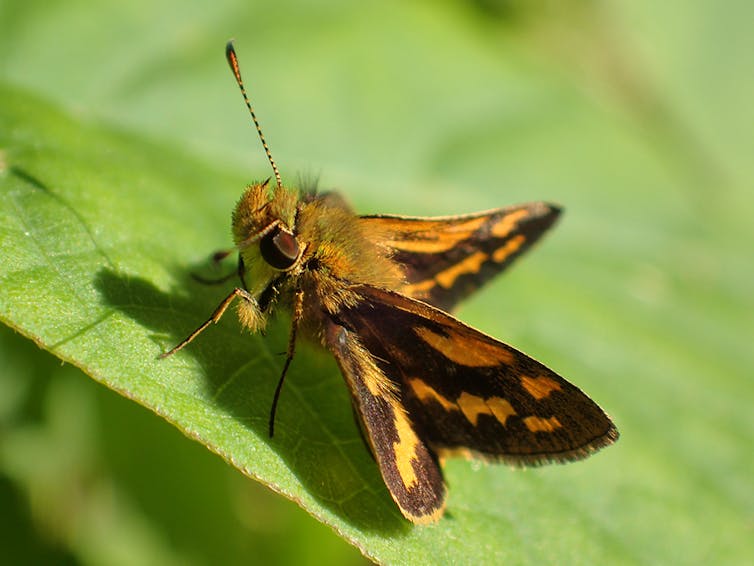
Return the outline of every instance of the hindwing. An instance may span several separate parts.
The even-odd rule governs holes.
[[[326,324],[325,343],[333,354],[349,387],[354,407],[354,414],[358,417],[362,432],[370,447],[384,481],[394,500],[405,517],[415,523],[421,524],[437,521],[443,513],[445,502],[445,487],[437,458],[416,432],[399,397],[399,391],[385,376],[370,353],[361,344],[358,334],[334,322]]]

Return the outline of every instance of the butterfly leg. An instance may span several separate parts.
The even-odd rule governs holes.
[[[191,277],[196,281],[202,284],[209,285],[215,285],[224,283],[232,278],[237,274],[241,274],[243,270],[241,258],[239,254],[239,266],[237,270],[233,272],[218,278],[208,278],[196,273],[190,273]],[[214,268],[218,269],[222,261],[236,249],[229,249],[227,250],[220,250],[213,253],[211,259]]]
[[[164,353],[160,354],[159,358],[165,358],[174,354],[183,348],[191,342],[212,323],[217,323],[230,305],[236,297],[240,297],[245,300],[254,303],[255,301],[254,297],[244,289],[239,288],[235,288],[219,305],[208,319],[181,342],[169,351]]]
[[[303,315],[304,293],[302,289],[296,289],[293,300],[292,326],[291,327],[286,355],[286,359],[275,391],[269,419],[269,436],[273,438],[274,430],[274,423],[277,406],[280,394],[286,374],[294,355],[298,326]]]

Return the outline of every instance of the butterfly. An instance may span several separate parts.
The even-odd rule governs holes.
[[[235,207],[232,223],[240,284],[224,298],[208,320],[162,357],[175,354],[221,317],[236,299],[239,319],[252,333],[263,330],[276,305],[289,305],[292,319],[286,358],[274,396],[270,417],[270,436],[283,381],[294,354],[299,329],[312,336],[333,354],[348,386],[359,425],[390,494],[404,516],[417,525],[438,521],[444,511],[446,495],[440,460],[457,455],[524,466],[581,459],[617,440],[618,430],[601,408],[579,389],[533,358],[461,322],[447,312],[507,267],[532,246],[559,217],[558,206],[537,202],[460,216],[425,218],[384,215],[358,216],[338,193],[303,192],[284,186],[246,93],[233,44],[229,41],[225,52],[276,178],[249,185]]]

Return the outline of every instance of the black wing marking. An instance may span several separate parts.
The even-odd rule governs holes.
[[[361,421],[362,431],[369,444],[384,481],[394,499],[404,516],[413,522],[423,524],[437,521],[444,511],[445,488],[440,468],[436,457],[416,433],[392,386],[379,369],[374,360],[360,343],[357,334],[332,322],[326,324],[325,340],[326,345],[334,355],[349,386],[356,413]]]
[[[337,316],[337,321],[347,335],[356,334],[373,361],[396,388],[399,405],[405,407],[418,437],[440,456],[462,454],[503,461],[516,465],[536,465],[548,462],[581,459],[618,439],[617,429],[597,404],[576,387],[534,359],[466,325],[442,311],[394,292],[360,284],[351,288],[363,299],[353,306],[344,306]],[[344,368],[344,373],[359,374],[358,368]]]
[[[389,249],[394,260],[405,268],[407,284],[397,290],[402,294],[428,303],[447,311],[507,267],[518,257],[531,247],[557,219],[560,213],[560,207],[542,202],[536,202],[469,215],[439,218],[416,218],[382,215],[360,217],[367,235],[374,234],[375,242]]]

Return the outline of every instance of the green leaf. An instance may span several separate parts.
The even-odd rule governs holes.
[[[747,120],[753,80],[736,56],[705,59],[709,47],[734,55],[746,16],[707,8],[630,6],[631,12],[605,14],[578,2],[565,9],[485,2],[488,19],[455,4],[352,7],[335,2],[319,11],[292,3],[276,8],[216,7],[208,19],[200,4],[141,5],[53,6],[40,12],[19,3],[5,9],[0,121],[0,319],[59,358],[163,417],[240,470],[293,500],[376,561],[514,563],[743,562],[752,555],[752,389],[750,249],[754,139],[746,127],[736,139],[728,133]],[[347,392],[333,360],[313,346],[301,345],[282,394],[273,440],[267,437],[267,418],[287,339],[287,316],[281,316],[265,337],[247,335],[230,314],[181,353],[165,361],[156,358],[209,316],[228,289],[194,283],[189,273],[208,270],[208,254],[229,245],[229,214],[245,183],[270,174],[222,56],[223,41],[234,34],[250,91],[284,178],[321,170],[321,186],[338,186],[361,213],[455,214],[527,200],[557,200],[567,207],[564,221],[537,251],[466,306],[462,318],[545,361],[590,394],[613,415],[623,435],[618,445],[583,463],[524,472],[460,461],[447,463],[448,514],[436,527],[414,527],[401,518],[354,426]],[[70,554],[85,562],[110,562],[118,555],[140,563],[244,561],[260,552],[238,541],[275,520],[274,504],[217,463],[132,408],[55,365],[15,336],[1,336],[8,369],[0,382],[1,496],[22,520],[8,522],[8,531],[45,539],[38,558]],[[267,556],[296,563],[319,554],[290,555],[294,536],[280,536]],[[612,23],[622,18],[643,22],[643,34]],[[17,493],[29,495],[29,513]]]

